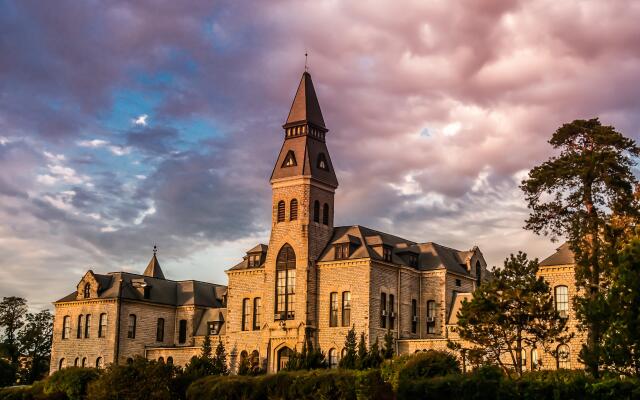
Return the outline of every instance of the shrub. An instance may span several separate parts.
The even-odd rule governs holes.
[[[403,356],[396,357],[392,359],[386,360],[381,364],[380,369],[381,374],[384,381],[390,383],[393,389],[397,392],[399,383],[398,378],[399,373],[408,361],[411,359],[412,355],[401,355]]]
[[[256,398],[255,383],[255,378],[244,376],[211,376],[195,381],[189,388],[187,392],[187,399],[202,400],[245,400]]]
[[[44,393],[49,395],[55,393],[63,393],[67,396],[69,400],[81,400],[86,396],[88,384],[92,381],[98,378],[99,374],[97,370],[91,368],[69,367],[57,371],[44,381]]]
[[[4,359],[0,358],[0,387],[8,386],[12,385],[15,381],[16,375],[16,370],[14,366],[10,363]]]
[[[427,350],[429,351],[414,354],[399,372],[399,382],[423,378],[429,378],[437,376],[444,376],[450,374],[458,374],[461,372],[459,362],[455,356],[447,352],[432,350]]]

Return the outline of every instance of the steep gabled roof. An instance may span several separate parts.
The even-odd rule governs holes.
[[[288,117],[286,121],[286,125],[298,123],[310,123],[319,127],[325,128],[324,120],[322,114],[310,74],[306,70],[303,74],[294,98]]]
[[[144,277],[145,276],[161,279],[165,279],[165,277],[162,271],[158,260],[156,256],[156,255],[155,251],[151,259],[143,273]]]
[[[575,264],[575,260],[573,252],[571,250],[568,242],[566,242],[556,249],[556,252],[545,259],[538,265],[542,266],[546,266],[567,265]]]

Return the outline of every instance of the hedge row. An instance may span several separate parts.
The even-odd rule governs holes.
[[[208,377],[194,382],[189,388],[187,394],[187,400],[260,400],[264,399],[295,400],[316,400],[320,399],[333,400],[343,399],[348,400],[385,400],[394,398],[394,394],[390,384],[384,382],[378,370],[361,371],[339,370],[315,370],[317,371],[285,372],[257,377],[232,376],[224,377]]]

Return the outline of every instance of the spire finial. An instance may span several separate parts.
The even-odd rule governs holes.
[[[308,54],[306,50],[305,51],[305,72],[308,72]]]
[[[157,245],[154,244],[153,248],[153,252],[154,256],[155,256],[158,250]]]

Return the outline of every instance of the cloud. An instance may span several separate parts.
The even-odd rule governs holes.
[[[135,125],[143,126],[147,126],[147,120],[148,116],[147,114],[143,114],[133,119],[132,122]]]
[[[109,141],[104,140],[100,139],[95,139],[91,140],[82,140],[77,143],[79,147],[96,148],[106,148],[113,154],[117,156],[122,156],[127,155],[131,153],[131,148],[122,146],[115,145],[111,145]]]

